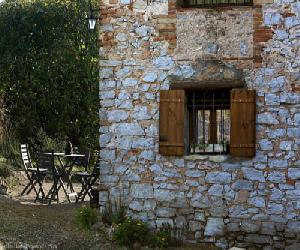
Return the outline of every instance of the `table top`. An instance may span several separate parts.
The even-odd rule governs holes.
[[[85,155],[83,154],[74,153],[72,154],[67,155],[63,154],[65,157],[85,157]]]
[[[69,157],[85,157],[85,156],[84,154],[80,154],[76,153],[66,155],[65,153],[58,152],[54,152],[54,156],[58,156]],[[50,155],[52,153],[48,152],[44,154]]]

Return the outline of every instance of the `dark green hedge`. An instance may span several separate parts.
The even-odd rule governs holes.
[[[0,87],[3,94],[9,119],[15,133],[19,139],[23,141],[34,140],[38,131],[42,129],[50,138],[69,138],[75,144],[79,146],[96,146],[98,139],[98,57],[97,32],[88,30],[86,17],[89,6],[87,0],[8,0],[0,6]]]

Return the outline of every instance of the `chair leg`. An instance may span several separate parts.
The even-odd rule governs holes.
[[[72,176],[67,176],[67,188],[71,188],[70,189],[71,192],[75,192],[74,188],[73,187],[72,180]]]
[[[27,190],[31,185],[31,183],[28,183],[21,193],[20,196],[23,196]],[[32,188],[32,187],[31,186],[31,188]]]
[[[90,198],[90,199],[92,198],[91,191],[89,190],[91,190],[93,185],[94,185],[97,179],[98,178],[92,177],[93,178],[89,178],[85,180],[85,190],[82,196],[81,202],[82,200],[83,202],[87,194]]]
[[[67,198],[68,202],[70,202],[69,196],[66,189],[65,185],[62,179],[61,180],[61,176],[59,179],[60,185],[62,188]]]
[[[30,188],[27,192],[26,195],[29,195],[32,190],[33,190],[35,186],[38,182],[39,181],[36,180],[32,181],[32,184]],[[35,191],[36,192],[37,192],[36,188]]]
[[[23,190],[20,195],[21,196],[23,196],[25,193],[26,191],[26,195],[29,195],[33,189],[36,195],[38,192],[35,186],[37,183],[37,181],[30,180],[30,181],[27,185]]]
[[[45,178],[46,177],[42,176],[39,178],[40,179],[36,181],[39,187],[38,192],[36,197],[36,201],[39,200],[43,200],[45,199],[45,195],[42,185],[43,187],[43,183]],[[40,199],[40,193],[42,197]]]
[[[81,198],[84,192],[85,192],[86,181],[85,179],[87,178],[82,177],[81,179],[80,177],[81,189],[78,194],[76,200],[77,203],[79,200],[79,199],[82,200]]]
[[[55,200],[55,196],[57,196],[57,203],[59,198],[58,197],[57,185],[58,183],[57,178],[54,178],[52,187],[50,189],[46,197],[46,201],[47,200],[49,199],[49,200],[48,204],[50,205],[52,201],[54,201]],[[49,197],[50,195],[50,198]]]

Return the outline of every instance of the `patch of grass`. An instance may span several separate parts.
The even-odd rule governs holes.
[[[100,213],[95,209],[88,206],[84,206],[78,209],[77,208],[75,219],[76,219],[76,223],[79,227],[84,229],[86,230],[90,230],[93,225],[99,220],[100,220]]]
[[[113,234],[113,238],[117,243],[118,245],[127,247],[131,250],[136,242],[142,245],[146,245],[148,237],[149,231],[148,225],[141,221],[142,220],[137,220],[129,218],[126,221],[121,224],[117,225]]]

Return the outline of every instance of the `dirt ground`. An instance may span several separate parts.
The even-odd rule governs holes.
[[[118,247],[107,239],[107,235],[103,229],[95,231],[86,231],[79,229],[75,222],[75,217],[76,209],[84,205],[90,204],[87,198],[85,202],[75,203],[74,198],[69,204],[63,192],[59,193],[60,203],[54,202],[50,205],[38,202],[34,202],[35,196],[33,192],[28,195],[20,196],[20,194],[27,182],[25,175],[21,172],[16,172],[15,177],[16,177],[14,187],[9,191],[9,195],[3,196],[0,195],[0,250],[7,249],[42,249],[83,250],[87,249],[108,250],[124,249]],[[213,244],[207,245],[195,245],[185,246],[181,248],[169,248],[175,250],[214,250],[218,249]],[[49,181],[44,184],[45,193],[51,188],[51,182]],[[79,183],[75,183],[74,188],[76,192],[80,189]]]
[[[87,232],[78,228],[75,222],[75,215],[76,209],[88,203],[88,201],[81,203],[75,203],[74,200],[69,204],[62,192],[60,194],[60,204],[54,202],[50,205],[34,202],[34,192],[21,197],[19,195],[27,182],[23,173],[16,173],[17,180],[14,188],[10,190],[8,196],[0,196],[0,250],[1,250],[1,243],[6,246],[6,249],[19,249],[23,246],[21,249],[111,249],[110,242],[105,239],[103,231],[95,232],[96,231]],[[45,184],[45,191],[49,190],[51,186],[51,181]],[[81,185],[77,184],[74,189],[79,189]]]

